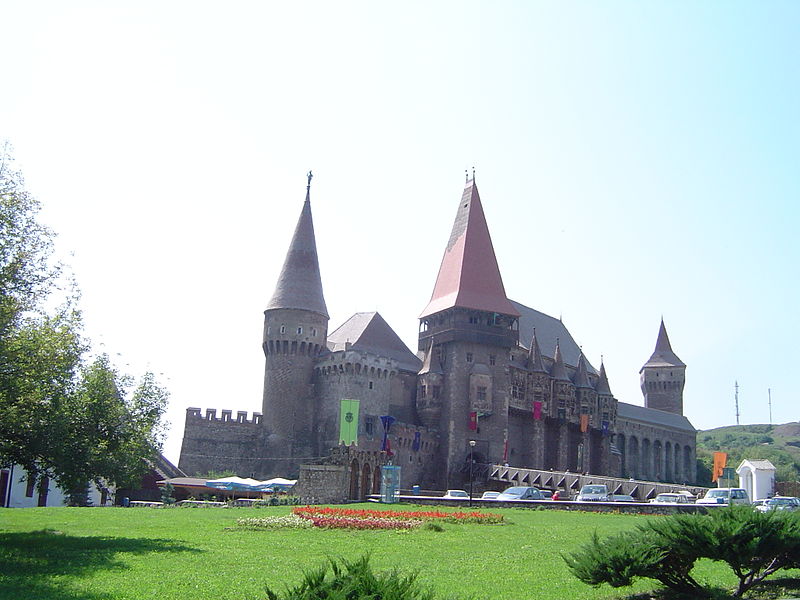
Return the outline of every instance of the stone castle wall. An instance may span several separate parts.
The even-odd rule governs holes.
[[[187,408],[184,436],[180,456],[179,468],[189,476],[207,473],[211,471],[234,470],[238,476],[245,477],[257,476],[259,469],[257,458],[260,445],[260,434],[263,428],[261,412],[254,412],[252,418],[248,420],[248,413],[244,411],[221,410],[218,414],[216,409],[206,409],[205,414],[198,408]]]

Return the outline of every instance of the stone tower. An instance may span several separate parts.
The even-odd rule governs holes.
[[[677,414],[683,415],[683,391],[685,383],[685,374],[686,366],[673,351],[662,319],[654,352],[650,358],[643,366],[640,371],[640,384],[644,397],[645,407]]]
[[[312,381],[315,359],[325,349],[329,317],[324,299],[316,247],[310,200],[311,173],[309,172],[306,198],[272,297],[266,308],[263,335],[263,350],[266,357],[263,400],[263,416],[267,435],[266,446],[272,469],[296,470],[299,459],[318,455],[315,438],[314,416],[317,409]]]
[[[474,177],[466,183],[430,301],[420,316],[419,350],[425,351],[428,367],[422,375],[427,395],[433,392],[427,385],[438,385],[439,374],[433,371],[441,368],[441,389],[436,390],[438,397],[420,401],[418,409],[429,423],[435,420],[440,437],[441,484],[457,481],[470,452],[469,440],[476,441],[475,452],[479,461],[503,461],[508,424],[508,373],[506,367],[510,350],[517,346],[519,313],[506,296]],[[480,421],[477,426],[472,417]]]

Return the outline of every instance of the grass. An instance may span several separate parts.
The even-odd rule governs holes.
[[[254,509],[190,509],[58,508],[0,509],[0,600],[24,598],[31,600],[165,600],[190,598],[224,600],[264,600],[266,585],[277,591],[300,581],[304,571],[316,568],[329,557],[342,557],[352,560],[368,552],[376,570],[418,571],[420,584],[433,587],[438,598],[529,599],[563,597],[586,599],[623,598],[632,594],[644,594],[654,586],[646,581],[624,590],[588,587],[571,576],[559,554],[579,548],[595,530],[601,537],[632,528],[646,518],[642,516],[537,510],[499,509],[506,516],[507,525],[447,524],[442,532],[425,528],[414,531],[358,531],[305,529],[254,531],[234,527],[237,518],[288,514],[289,506]],[[709,563],[698,565],[699,577],[721,587],[733,587],[734,579],[723,566]]]

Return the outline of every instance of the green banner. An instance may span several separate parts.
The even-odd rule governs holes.
[[[346,445],[357,444],[358,436],[359,400],[342,399],[340,411],[340,442]]]

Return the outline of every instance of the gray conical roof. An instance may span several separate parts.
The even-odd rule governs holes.
[[[550,374],[553,379],[563,381],[570,381],[563,360],[561,353],[559,340],[557,340],[554,355],[554,363]]]
[[[592,387],[589,381],[585,358],[582,352],[581,353],[579,359],[574,381],[577,388],[591,388]]]
[[[536,335],[535,327],[534,330],[529,351],[528,360],[528,368],[533,372],[547,372],[544,366],[542,356]]]
[[[286,308],[312,311],[329,318],[323,293],[310,202],[310,184],[303,207],[272,297],[265,310]]]
[[[601,360],[600,370],[596,390],[598,394],[607,395],[612,395],[606,372],[603,361]]]
[[[687,366],[677,356],[673,351],[667,334],[663,319],[662,318],[658,335],[655,349],[649,360],[645,364],[640,371],[647,367],[683,367]]]

